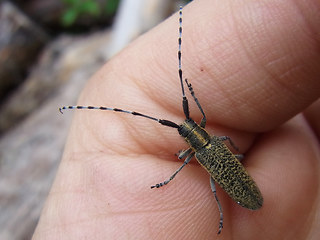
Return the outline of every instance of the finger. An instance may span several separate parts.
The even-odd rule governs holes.
[[[182,56],[182,66],[184,75],[193,85],[196,93],[208,116],[208,121],[215,122],[232,127],[250,131],[264,131],[282,123],[304,109],[319,97],[320,83],[318,79],[320,68],[320,60],[318,48],[319,22],[316,9],[316,2],[310,0],[296,5],[293,1],[274,1],[254,3],[250,1],[230,1],[226,2],[196,1],[184,8],[183,17]],[[134,95],[131,87],[133,81],[150,104],[150,109],[154,107],[154,100],[160,108],[159,113],[178,113],[182,116],[177,66],[177,15],[142,37],[128,48],[125,54],[121,54],[114,62],[112,69],[122,74],[113,83],[120,85],[119,90],[130,101]],[[124,84],[118,79],[120,78],[129,80]],[[201,116],[198,111],[192,111],[193,115]],[[146,109],[148,104],[142,101]],[[122,65],[125,59],[128,64]],[[156,44],[161,40],[161,44]]]
[[[200,98],[208,113],[208,118],[223,124],[252,131],[264,131],[282,123],[304,109],[320,96],[320,82],[318,78],[320,71],[319,39],[318,39],[320,22],[314,7],[315,1],[306,1],[297,5],[291,1],[273,1],[254,3],[250,1],[231,1],[215,5],[206,1],[201,1],[191,7],[185,10],[184,49],[184,64],[185,74],[200,93]],[[191,12],[202,12],[201,18]],[[191,21],[186,17],[191,15]]]
[[[318,98],[318,100],[305,110],[304,114],[306,118],[314,132],[318,139],[319,142],[320,140],[320,101]]]
[[[318,228],[318,223],[315,222],[314,215],[319,208],[318,200],[319,198],[319,149],[313,135],[301,114],[275,130],[261,136],[254,147],[247,155],[246,161],[244,163],[250,173],[257,183],[263,195],[264,201],[262,208],[254,212],[241,208],[235,207],[232,212],[231,216],[233,225],[233,231],[238,233],[238,239],[248,239],[248,236],[253,239],[284,239],[293,234],[295,239],[306,239],[307,234]]]

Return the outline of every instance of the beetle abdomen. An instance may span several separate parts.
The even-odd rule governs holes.
[[[263,198],[256,184],[239,161],[223,142],[218,138],[220,137],[213,136],[210,141],[206,146],[199,150],[195,154],[196,158],[201,165],[206,169],[213,178],[228,194],[232,199],[242,206],[246,208],[254,210],[258,209],[262,206],[263,202]]]

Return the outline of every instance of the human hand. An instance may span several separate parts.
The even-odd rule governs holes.
[[[246,210],[235,203],[219,188],[217,192],[224,211],[224,228],[221,235],[217,236],[219,214],[216,203],[210,188],[208,173],[194,161],[182,170],[172,182],[163,188],[150,190],[150,186],[167,179],[181,164],[174,155],[179,149],[186,149],[187,145],[174,129],[162,126],[152,121],[120,113],[97,111],[76,111],[61,164],[33,239],[246,239],[316,239],[319,235],[320,224],[319,187],[319,140],[320,104],[319,100],[310,109],[306,108],[320,97],[319,3],[315,1],[221,1],[197,0],[183,10],[182,65],[184,75],[193,85],[196,94],[207,116],[207,130],[214,135],[229,135],[245,155],[244,165],[259,187],[264,198],[264,205],[257,211]],[[177,52],[178,15],[174,16],[141,37],[103,67],[89,82],[80,97],[79,104],[122,108],[139,112],[180,123],[184,120],[181,104],[181,92],[178,79]],[[190,97],[191,115],[195,121],[201,119],[201,115]]]

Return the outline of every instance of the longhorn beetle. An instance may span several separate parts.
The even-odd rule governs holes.
[[[165,126],[176,128],[180,134],[189,145],[188,149],[180,152],[178,158],[185,159],[180,168],[176,170],[170,178],[160,183],[151,186],[151,188],[159,188],[169,183],[189,162],[195,156],[200,165],[204,167],[210,175],[210,185],[218,206],[220,218],[218,234],[220,234],[223,227],[223,213],[221,205],[217,197],[215,183],[216,182],[224,189],[233,200],[243,207],[253,210],[260,209],[263,203],[263,198],[256,184],[247,172],[240,162],[243,156],[233,154],[225,144],[224,141],[229,141],[230,145],[238,151],[238,149],[228,136],[212,136],[205,130],[206,120],[205,114],[198,100],[195,95],[192,85],[185,79],[186,84],[203,117],[199,125],[189,117],[189,106],[187,98],[185,95],[181,64],[182,25],[182,7],[180,7],[179,14],[179,27],[178,50],[178,62],[179,66],[178,71],[182,94],[182,104],[184,113],[186,120],[180,125],[168,120],[160,119],[137,112],[115,108],[87,106],[65,106],[59,109],[60,112],[67,109],[90,109],[105,110],[126,113],[146,118],[157,122]]]

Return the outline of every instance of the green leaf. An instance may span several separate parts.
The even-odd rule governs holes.
[[[70,26],[75,22],[77,17],[78,17],[78,13],[76,9],[68,9],[62,16],[61,21],[62,19],[62,24],[66,26]]]
[[[119,4],[119,0],[111,0],[107,1],[105,8],[105,11],[107,15],[111,15],[115,13],[117,9]]]
[[[97,16],[100,14],[100,9],[97,3],[93,1],[85,1],[87,2],[83,2],[81,6],[81,12],[84,13],[88,13],[92,15]]]

